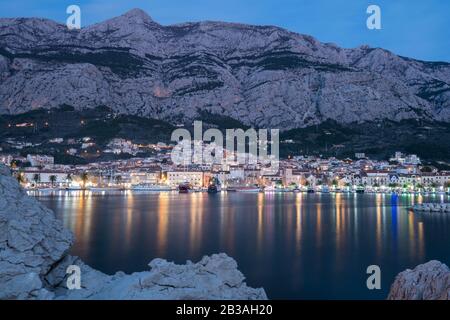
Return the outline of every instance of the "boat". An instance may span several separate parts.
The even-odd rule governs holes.
[[[66,187],[65,190],[70,191],[79,191],[83,190],[82,186],[74,185],[73,185]]]
[[[355,192],[360,194],[365,193],[365,191],[364,187],[357,187],[355,191]]]
[[[261,188],[256,186],[240,186],[242,187],[237,187],[235,188],[237,192],[254,193],[256,193],[261,191]]]
[[[89,191],[94,192],[99,192],[116,191],[120,191],[124,189],[121,187],[114,186],[112,187],[92,187],[88,188]]]
[[[307,189],[307,193],[315,193],[315,192],[314,188],[310,187]]]
[[[56,188],[46,187],[44,188],[37,188],[36,190],[39,192],[50,192],[56,191],[60,190]]]
[[[187,182],[183,182],[185,183],[181,183],[178,187],[179,194],[180,193],[188,193],[192,191],[192,186]]]
[[[170,186],[165,185],[149,184],[135,184],[137,185],[132,185],[130,189],[134,191],[170,191],[172,190]]]
[[[208,187],[207,192],[210,194],[214,194],[218,192],[218,189],[216,184],[210,184]]]
[[[330,191],[329,192],[329,187],[327,186],[322,186],[321,188],[321,192],[324,193],[329,193]]]

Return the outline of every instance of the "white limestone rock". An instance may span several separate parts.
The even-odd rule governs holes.
[[[189,300],[224,299],[255,300],[268,299],[263,288],[255,289],[248,287],[244,281],[244,277],[238,269],[235,260],[222,253],[204,257],[200,262],[177,265],[162,259],[155,259],[150,262],[150,271],[139,272],[128,275],[120,272],[110,276],[97,271],[84,264],[80,259],[72,257],[62,263],[60,270],[55,269],[47,277],[53,284],[57,284],[56,291],[56,299],[60,299],[129,300],[133,299],[146,300],[168,300],[177,299]],[[67,276],[63,271],[70,263],[80,266],[81,274],[81,290],[68,290],[66,286]]]
[[[393,284],[392,284],[388,298],[390,300],[450,300],[450,270],[446,265],[436,260],[433,260],[418,266],[412,270],[408,269],[398,274]]]
[[[62,227],[61,222],[56,219],[53,212],[46,208],[36,200],[27,195],[14,178],[10,176],[7,168],[1,165],[0,172],[0,299],[22,299],[49,298],[45,291],[41,280],[45,275],[60,259],[66,255],[72,244],[73,238],[72,233]]]

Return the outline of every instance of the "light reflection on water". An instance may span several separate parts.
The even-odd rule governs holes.
[[[395,276],[399,271],[436,258],[448,264],[450,259],[450,218],[439,214],[420,215],[407,210],[413,203],[450,201],[450,197],[438,195],[430,196],[411,195],[395,196],[384,194],[334,194],[274,193],[270,194],[222,193],[211,195],[204,193],[180,194],[172,192],[162,193],[117,192],[113,193],[95,193],[78,191],[38,195],[39,200],[52,209],[75,234],[77,240],[71,253],[81,257],[89,264],[107,273],[113,273],[119,270],[130,272],[146,270],[149,260],[159,257],[180,263],[190,260],[196,261],[206,254],[224,252],[236,259],[250,286],[265,288],[270,298],[307,299],[317,298],[330,299],[337,298],[384,299]],[[367,265],[378,264],[382,271],[382,291],[369,291],[365,286]]]

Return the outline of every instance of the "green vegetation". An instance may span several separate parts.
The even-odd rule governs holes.
[[[67,164],[84,164],[95,159],[112,160],[120,157],[112,155],[96,155],[96,151],[105,149],[107,143],[114,138],[125,138],[139,144],[144,144],[161,142],[170,143],[170,136],[175,127],[164,121],[132,115],[117,114],[111,108],[104,106],[78,111],[73,106],[63,105],[59,108],[48,110],[39,109],[18,115],[0,115],[0,141],[4,141],[10,138],[40,144],[31,148],[27,147],[20,150],[23,156],[29,153],[41,153],[53,155],[56,163]],[[388,121],[354,124],[346,126],[327,120],[319,125],[284,131],[280,135],[280,156],[285,159],[290,155],[321,155],[325,157],[333,156],[343,159],[348,157],[353,158],[356,152],[363,152],[368,156],[375,159],[387,159],[396,151],[416,154],[428,164],[441,170],[450,169],[448,162],[450,158],[450,124],[446,123],[409,120],[398,122]],[[247,130],[248,126],[233,118],[203,110],[198,110],[197,120],[203,121],[205,130],[212,125],[223,131],[229,128],[239,128]],[[68,139],[78,140],[84,137],[91,137],[95,143],[95,147],[86,150],[87,154],[72,156],[66,151],[74,146],[67,143]],[[57,137],[64,138],[64,144],[49,143],[49,140]],[[0,142],[4,152],[10,151],[7,144]],[[34,124],[29,126],[15,126],[22,123]],[[424,173],[431,168],[423,167]],[[193,129],[187,126],[188,131]]]
[[[33,175],[33,180],[36,184],[39,183],[41,179],[40,174],[37,173]]]
[[[210,124],[216,126],[220,129],[235,129],[240,128],[244,130],[248,130],[249,126],[245,125],[241,122],[233,118],[227,116],[210,113],[209,111],[201,110],[196,110],[199,115],[196,120],[202,121],[205,124]]]
[[[25,176],[24,176],[23,172],[19,171],[16,176],[18,182],[21,184],[26,182]]]
[[[446,123],[406,120],[398,122],[386,121],[356,124],[345,126],[329,120],[319,125],[282,132],[280,136],[280,141],[293,139],[294,143],[285,143],[280,145],[280,153],[283,158],[290,154],[302,154],[323,155],[324,157],[335,156],[342,159],[348,157],[352,158],[356,152],[362,152],[373,159],[387,159],[396,151],[415,154],[426,161],[440,169],[447,169],[445,165],[437,163],[437,161],[448,161],[450,157],[450,124]]]
[[[81,180],[83,184],[83,189],[87,188],[86,187],[86,184],[89,179],[89,177],[87,173],[88,172],[83,172],[80,176]]]
[[[57,180],[57,177],[55,175],[51,175],[49,178],[52,186],[54,186]]]

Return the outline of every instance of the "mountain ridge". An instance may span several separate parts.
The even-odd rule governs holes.
[[[141,9],[134,9],[122,15],[78,30],[69,30],[63,25],[50,20],[32,18],[0,19],[0,114],[16,114],[39,108],[51,108],[67,104],[79,109],[107,105],[118,113],[133,114],[178,123],[191,123],[202,111],[234,118],[250,126],[290,129],[310,126],[331,119],[343,124],[361,123],[366,121],[416,119],[450,121],[450,63],[422,61],[396,55],[384,49],[365,46],[350,49],[342,48],[330,43],[322,43],[310,36],[298,34],[275,26],[257,26],[225,22],[195,22],[164,26],[157,23]]]

